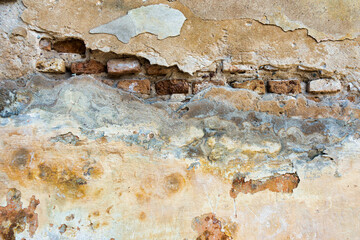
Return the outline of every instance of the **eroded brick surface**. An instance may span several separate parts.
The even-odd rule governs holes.
[[[141,71],[141,66],[138,60],[134,59],[112,59],[107,62],[107,68],[109,75],[116,76],[118,76],[128,74],[132,74],[137,73]]]
[[[59,58],[52,58],[54,59],[49,59],[39,60],[36,65],[37,70],[41,72],[48,73],[65,73],[66,71],[66,65],[64,60]]]
[[[296,94],[301,93],[301,88],[300,81],[298,80],[271,80],[268,82],[269,88],[269,92],[273,93],[282,94]]]
[[[241,82],[235,82],[231,83],[231,86],[234,88],[238,88],[247,89],[256,92],[260,94],[265,94],[266,90],[265,85],[263,80],[247,80],[249,81]]]
[[[155,86],[157,94],[162,95],[167,95],[171,94],[182,93],[187,94],[189,91],[189,83],[185,80],[165,80],[156,83]]]
[[[54,42],[52,49],[58,52],[63,53],[70,53],[85,54],[86,48],[85,44],[82,40],[76,39],[71,39],[67,40]]]
[[[80,62],[76,62],[71,64],[71,72],[77,74],[96,74],[101,73],[106,71],[105,66],[101,63],[97,61],[93,60],[88,60],[90,61]]]
[[[142,80],[120,80],[117,85],[117,87],[126,91],[131,92],[145,94],[150,94],[150,81],[146,79]]]
[[[146,70],[147,74],[152,75],[166,75],[172,71],[174,69],[172,68],[166,67],[158,65],[148,65],[150,66],[146,66]]]

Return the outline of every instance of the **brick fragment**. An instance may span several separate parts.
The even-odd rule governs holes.
[[[75,62],[71,64],[71,72],[75,74],[95,74],[105,72],[105,66],[101,63],[97,61],[93,60],[88,60],[90,61],[80,62]]]
[[[63,53],[72,53],[85,54],[86,50],[86,47],[84,41],[77,39],[67,39],[69,40],[58,41],[53,44],[53,50]]]
[[[196,81],[198,82],[193,82],[192,86],[193,88],[193,93],[195,94],[203,90],[212,86],[224,86],[225,84],[224,82],[220,81]]]
[[[39,60],[36,65],[37,70],[41,72],[48,73],[65,73],[66,71],[65,61],[62,59],[58,58],[55,58],[51,59]]]
[[[109,75],[115,76],[119,76],[121,75],[137,73],[141,71],[141,66],[138,60],[134,59],[112,59],[107,62],[107,68]]]
[[[308,91],[311,93],[335,93],[341,91],[342,88],[341,83],[339,80],[327,79],[316,79],[318,80],[313,80],[308,83]]]
[[[167,95],[171,94],[182,93],[187,94],[189,91],[189,85],[187,81],[185,80],[165,80],[163,81],[158,82],[155,84],[155,88],[158,95]]]
[[[268,82],[269,86],[269,92],[273,93],[282,94],[296,94],[301,93],[301,88],[300,81],[298,80],[271,80]]]
[[[51,43],[50,39],[43,38],[43,40],[42,38],[39,42],[39,46],[41,50],[42,49],[46,51],[51,51],[52,44]]]
[[[60,52],[59,57],[65,61],[66,67],[68,69],[70,69],[73,62],[76,62],[81,60],[82,59],[82,55],[73,53],[61,53]]]
[[[150,81],[147,79],[143,79],[145,80],[122,80],[118,82],[117,87],[126,91],[136,93],[146,94],[150,94]]]
[[[247,89],[258,93],[259,94],[265,94],[266,91],[264,81],[262,80],[246,80],[248,81],[240,82],[235,82],[231,83],[231,86],[234,88],[238,88]]]

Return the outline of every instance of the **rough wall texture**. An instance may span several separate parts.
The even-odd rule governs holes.
[[[360,80],[360,21],[359,17],[360,5],[357,1],[288,1],[146,0],[36,0],[0,1],[0,239],[8,240],[19,239],[210,239],[358,239],[360,235]]]

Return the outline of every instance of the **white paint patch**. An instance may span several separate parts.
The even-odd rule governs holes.
[[[134,37],[142,33],[151,33],[157,35],[159,39],[164,39],[171,36],[175,36],[179,35],[186,18],[180,11],[163,4],[159,4],[157,5],[151,5],[138,8],[129,11],[127,15],[121,17],[113,21],[90,30],[90,33],[102,33],[115,35],[118,39],[124,43],[128,43],[132,37]]]

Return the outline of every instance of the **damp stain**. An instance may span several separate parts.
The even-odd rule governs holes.
[[[169,175],[164,178],[164,187],[166,191],[170,194],[176,193],[178,192],[183,188],[185,184],[185,180],[183,176],[179,173],[174,173]]]
[[[76,163],[76,167],[71,161],[66,162],[64,159],[54,159],[46,160],[34,151],[29,149],[21,148],[12,153],[6,164],[7,168],[6,172],[9,178],[18,182],[25,187],[36,184],[42,187],[57,189],[63,196],[78,199],[85,197],[88,187],[89,181],[99,178],[103,172],[101,168],[95,163],[81,159]]]

